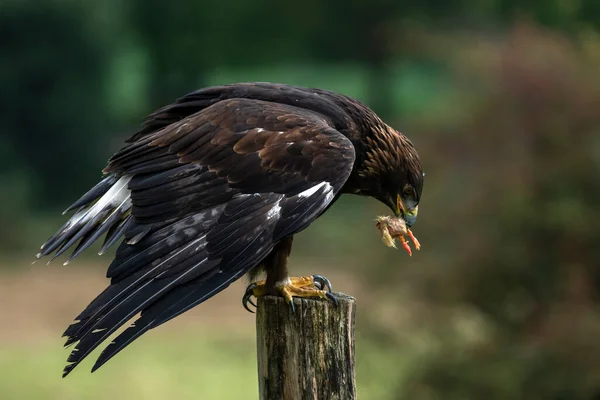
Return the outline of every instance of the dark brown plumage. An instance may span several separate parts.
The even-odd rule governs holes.
[[[117,329],[141,311],[141,316],[103,351],[95,365],[96,369],[146,331],[171,319],[208,299],[245,274],[256,275],[263,270],[267,272],[267,289],[271,291],[288,277],[286,264],[294,234],[304,229],[345,193],[371,196],[385,203],[410,226],[414,223],[422,189],[423,175],[417,152],[407,138],[387,125],[366,106],[348,97],[327,91],[267,83],[247,83],[205,88],[189,94],[149,116],[141,128],[110,160],[104,171],[107,177],[70,207],[76,213],[58,232],[43,245],[39,257],[55,253],[55,258],[78,242],[69,262],[103,234],[106,238],[101,253],[118,240],[123,239],[107,272],[110,284],[76,319],[66,331],[67,344],[78,343],[68,359],[65,375]]]

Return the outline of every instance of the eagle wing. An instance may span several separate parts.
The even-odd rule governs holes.
[[[350,175],[355,159],[354,147],[346,137],[332,127],[326,117],[314,112],[288,105],[249,99],[226,99],[134,140],[112,157],[104,171],[108,176],[70,208],[79,209],[68,223],[42,247],[42,256],[55,250],[58,255],[79,240],[79,244],[71,258],[80,253],[102,234],[107,232],[105,247],[125,236],[107,272],[111,284],[77,318],[64,334],[68,339],[66,345],[77,343],[69,358],[64,377],[102,342],[139,312],[140,317],[104,349],[93,368],[97,369],[140,335],[190,309],[218,293],[258,264],[272,249],[279,240],[302,230],[318,217],[332,201]]]

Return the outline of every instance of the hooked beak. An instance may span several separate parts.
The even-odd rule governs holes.
[[[395,215],[398,217],[402,217],[405,221],[408,227],[412,227],[416,221],[418,213],[418,205],[411,209],[407,210],[402,200],[400,195],[397,195]]]

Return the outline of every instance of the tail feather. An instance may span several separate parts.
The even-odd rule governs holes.
[[[133,218],[131,214],[126,214],[118,224],[116,223],[110,226],[106,235],[105,240],[98,255],[104,254],[117,240],[123,236],[125,231],[130,227],[133,221]]]
[[[69,227],[79,219],[86,211],[82,208],[75,212],[75,213],[62,227],[41,246],[40,251],[37,255],[37,258],[39,258],[50,254],[58,248],[65,243],[65,236],[69,230]]]
[[[112,227],[118,227],[123,218],[124,213],[131,207],[131,201],[127,199],[116,209],[100,224],[96,230],[90,229],[82,239],[65,264],[65,265],[69,263],[91,245],[102,235]]]
[[[103,305],[88,319],[75,324],[73,328],[66,333],[68,337],[66,345],[72,344],[76,341],[80,341],[67,359],[69,363],[65,368],[63,376],[65,376],[91,352],[120,327],[133,317],[144,308],[149,306],[166,294],[173,288],[196,278],[219,261],[208,260],[206,252],[201,252],[190,258],[188,253],[195,251],[195,247],[205,245],[205,236],[193,240],[164,259],[155,269],[160,268],[162,264],[190,259],[192,266],[172,276],[161,278],[162,274],[140,283],[138,279],[125,287],[118,295],[109,300],[107,304]]]
[[[140,317],[135,322],[112,341],[101,353],[93,367],[92,372],[99,368],[123,349],[134,340],[145,332],[166,322],[187,311],[218,293],[246,272],[245,266],[257,263],[264,257],[265,243],[258,236],[249,242],[243,250],[251,249],[252,256],[245,258],[243,263],[225,273],[221,269],[214,271],[201,280],[182,285],[174,289],[142,311]],[[235,264],[246,251],[242,251],[229,262],[230,266]],[[69,365],[64,369],[66,375],[74,368]],[[268,236],[271,232],[263,232],[263,235]]]
[[[102,180],[68,208],[65,212],[77,209],[71,218],[50,238],[42,246],[37,259],[54,253],[50,262],[65,252],[79,241],[79,243],[65,264],[69,263],[86,249],[102,235],[108,231],[107,237],[101,251],[101,254],[122,235],[130,220],[130,212],[132,205],[128,186],[131,176],[118,177],[114,175],[110,175]]]
[[[63,213],[63,215],[70,211],[87,205],[105,194],[117,181],[118,177],[114,175],[110,175],[103,179],[74,203],[66,209]]]

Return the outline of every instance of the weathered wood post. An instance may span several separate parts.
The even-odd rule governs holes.
[[[294,298],[295,312],[291,312],[290,308],[281,297],[269,296],[259,297],[256,320],[257,326],[257,345],[259,388],[259,400],[351,400],[356,399],[355,368],[355,299],[340,293],[334,293],[338,300],[338,306],[327,300]]]

